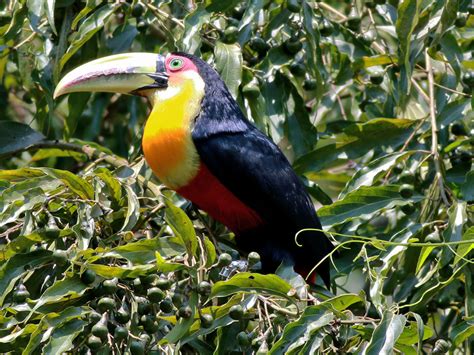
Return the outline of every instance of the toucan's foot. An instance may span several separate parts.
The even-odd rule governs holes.
[[[239,272],[243,272],[248,270],[248,262],[245,260],[235,260],[231,262],[231,264],[223,268],[219,274],[220,277],[224,279],[228,279],[234,275]]]

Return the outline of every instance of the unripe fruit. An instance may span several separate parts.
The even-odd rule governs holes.
[[[287,53],[293,55],[297,53],[302,49],[303,45],[301,41],[297,38],[290,38],[284,42],[284,48]]]
[[[167,279],[163,278],[159,278],[156,282],[156,286],[163,290],[167,290],[169,289],[171,285],[171,281]]]
[[[263,54],[267,52],[269,48],[269,46],[261,37],[257,36],[254,36],[249,42],[249,47],[253,50],[260,54]]]
[[[409,184],[402,184],[399,189],[399,191],[400,195],[404,198],[408,198],[412,197],[414,192],[414,189],[413,185]]]
[[[203,281],[198,284],[197,291],[200,295],[204,296],[208,296],[211,292],[212,287],[210,283],[206,281]]]
[[[96,336],[92,335],[88,338],[87,342],[87,346],[92,350],[96,350],[103,346],[102,340]]]
[[[116,303],[114,299],[109,297],[104,297],[100,299],[97,304],[99,312],[104,313],[102,312],[111,311],[116,308]]]
[[[318,29],[321,35],[325,37],[329,36],[334,32],[334,28],[332,24],[328,20],[324,18],[319,24],[318,27]]]
[[[87,285],[88,285],[92,284],[95,280],[96,278],[96,274],[93,270],[89,269],[86,269],[81,275],[81,281]]]
[[[138,314],[142,315],[147,314],[151,311],[151,305],[149,301],[146,298],[142,297],[138,297],[136,298],[137,302],[137,310]]]
[[[303,84],[303,88],[308,91],[311,91],[316,89],[317,87],[317,80],[313,79],[306,79]]]
[[[260,262],[261,259],[259,254],[256,252],[250,252],[247,257],[249,266],[252,266],[259,262]]]
[[[305,75],[306,71],[305,67],[302,63],[296,62],[292,62],[290,65],[290,71],[293,75],[297,77],[301,77]]]
[[[229,310],[229,315],[232,319],[237,320],[243,319],[242,318],[244,314],[244,310],[242,306],[240,305],[233,305]]]
[[[451,125],[451,133],[456,136],[462,136],[467,135],[467,132],[464,126],[461,122],[456,122]]]
[[[165,297],[165,293],[159,288],[157,287],[153,287],[147,290],[147,296],[151,303],[158,303],[162,301]]]
[[[179,317],[184,318],[186,319],[191,317],[192,315],[192,310],[190,306],[186,305],[179,308],[178,313]]]
[[[121,307],[120,308],[115,314],[115,318],[119,323],[123,324],[127,323],[130,319],[130,313],[127,305],[125,304],[127,303],[122,303]]]
[[[217,266],[222,267],[229,266],[232,261],[232,257],[227,253],[223,253],[219,255],[218,260]]]
[[[209,328],[212,326],[214,319],[211,314],[202,314],[200,318],[202,328]]]
[[[429,234],[425,237],[424,241],[428,243],[439,243],[442,241],[438,231],[435,231]]]
[[[301,6],[298,0],[287,0],[286,5],[287,9],[291,12],[295,13],[299,13],[301,8]]]
[[[139,17],[143,14],[145,9],[144,8],[141,4],[137,3],[137,4],[133,6],[132,11],[132,16],[135,17]]]
[[[18,303],[22,303],[26,301],[26,299],[30,297],[30,293],[29,292],[23,284],[19,284],[13,294],[13,298],[14,302]]]
[[[258,97],[260,95],[260,91],[259,87],[256,82],[251,81],[242,88],[242,92],[245,97],[254,99]],[[228,253],[227,256],[228,254],[230,258],[230,256]],[[232,257],[231,260],[232,262]]]
[[[107,325],[100,321],[92,327],[91,332],[93,335],[103,340],[104,340],[107,338],[108,330]]]
[[[55,250],[52,255],[54,263],[59,266],[63,266],[67,264],[68,262],[68,258],[67,251],[63,250]]]
[[[103,290],[108,294],[113,294],[117,291],[118,287],[118,279],[116,278],[112,278],[114,279],[106,280],[103,283]]]
[[[133,355],[144,355],[145,353],[145,343],[142,341],[134,339],[130,343],[130,353]]]
[[[415,205],[412,202],[408,202],[400,207],[402,212],[406,215],[410,215],[414,213],[416,209]]]
[[[161,301],[159,306],[161,311],[165,313],[171,313],[173,309],[173,305],[172,301],[168,298],[166,298],[162,301]]]
[[[375,73],[371,75],[370,76],[370,80],[372,84],[376,85],[380,85],[383,81],[383,73]]]
[[[114,331],[114,337],[115,341],[120,342],[120,341],[125,339],[128,338],[128,332],[127,328],[121,326],[117,326]]]
[[[238,28],[234,26],[228,26],[224,31],[224,39],[226,43],[235,43],[237,39],[238,33]]]
[[[436,342],[432,352],[432,354],[443,354],[447,353],[450,349],[450,345],[449,344],[446,340],[442,339],[438,339]]]
[[[249,346],[251,342],[249,337],[247,333],[244,331],[242,331],[237,334],[237,341],[240,346],[245,348]]]

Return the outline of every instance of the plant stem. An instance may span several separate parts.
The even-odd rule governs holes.
[[[436,111],[434,97],[434,81],[432,68],[431,63],[431,59],[428,53],[428,49],[425,49],[425,56],[426,68],[428,76],[429,97],[430,115],[431,120],[432,142],[432,147],[431,149],[433,156],[435,168],[442,200],[449,207],[449,203],[444,189],[444,184],[442,175],[441,170],[440,158],[438,150],[438,138],[437,134],[438,132],[436,118]]]

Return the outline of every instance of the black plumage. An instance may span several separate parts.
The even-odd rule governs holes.
[[[175,53],[192,59],[205,83],[205,93],[201,106],[201,111],[194,123],[192,137],[201,159],[215,177],[245,204],[250,207],[260,215],[265,223],[260,227],[237,236],[236,240],[239,247],[246,251],[256,251],[261,255],[263,271],[272,273],[282,261],[292,263],[298,271],[308,272],[325,256],[334,248],[323,232],[312,231],[300,234],[298,242],[302,247],[297,246],[294,235],[303,228],[322,228],[311,200],[301,180],[294,172],[285,156],[274,143],[247,120],[217,72],[201,59],[185,53]],[[329,261],[325,261],[316,271],[328,286],[329,280]]]

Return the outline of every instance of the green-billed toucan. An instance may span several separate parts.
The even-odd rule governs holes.
[[[166,56],[147,53],[129,53],[110,56],[87,63],[70,72],[60,81],[54,93],[55,97],[67,93],[86,91],[114,92],[147,96],[153,108],[144,128],[142,145],[146,161],[157,176],[164,184],[173,189],[235,233],[238,247],[246,251],[257,251],[261,256],[263,272],[272,272],[283,262],[293,264],[296,271],[305,277],[316,264],[332,250],[333,246],[322,232],[315,231],[303,232],[295,241],[295,234],[303,228],[322,229],[311,200],[302,182],[292,169],[288,161],[278,147],[247,120],[216,71],[198,57],[184,53],[173,53]],[[318,267],[318,273],[327,285],[329,281],[329,264],[326,260]],[[314,273],[308,279],[314,282]]]

